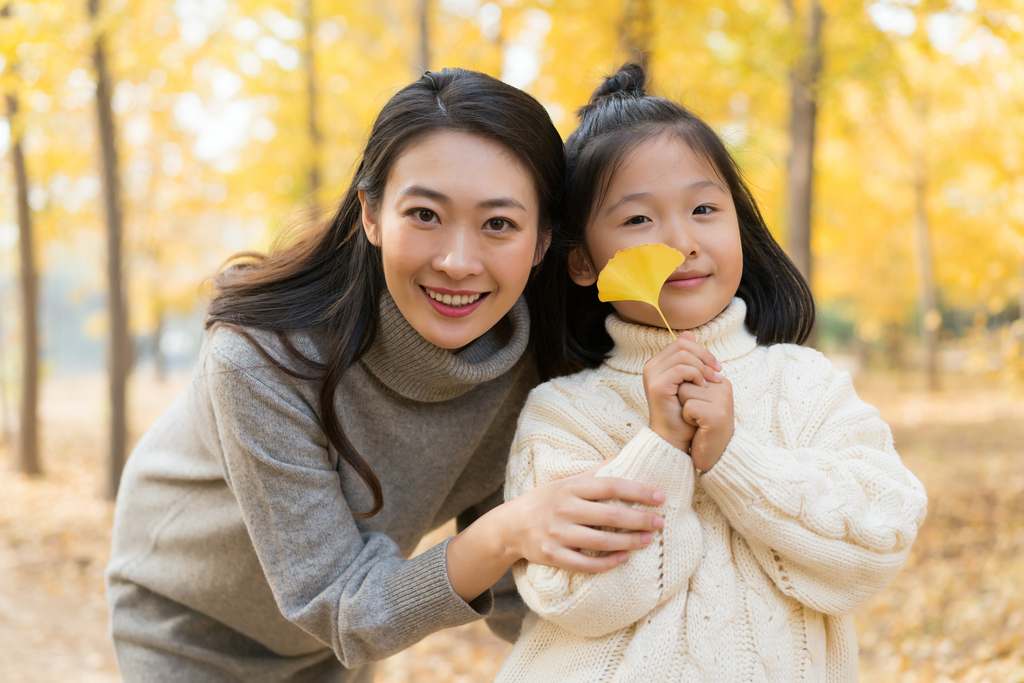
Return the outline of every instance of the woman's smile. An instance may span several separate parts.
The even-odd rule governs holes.
[[[445,316],[454,318],[468,315],[477,309],[483,302],[490,292],[455,291],[442,288],[431,288],[421,285],[420,287],[436,311]]]

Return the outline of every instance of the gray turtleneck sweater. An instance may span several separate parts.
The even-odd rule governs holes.
[[[192,383],[141,439],[127,463],[116,507],[111,559],[107,574],[115,640],[133,640],[133,624],[146,624],[146,642],[164,637],[136,598],[120,601],[125,586],[140,587],[201,620],[241,634],[285,660],[333,652],[339,662],[336,680],[349,680],[360,665],[390,656],[433,632],[488,616],[491,628],[508,640],[515,639],[524,610],[509,579],[468,604],[454,593],[446,576],[446,541],[411,559],[406,559],[426,533],[456,516],[461,527],[500,502],[509,446],[527,393],[538,381],[534,364],[525,354],[529,332],[528,314],[523,300],[489,333],[455,353],[431,345],[410,327],[389,296],[384,294],[377,339],[361,361],[344,373],[335,402],[344,432],[381,481],[385,508],[371,519],[355,519],[352,513],[371,508],[371,497],[361,480],[328,444],[317,418],[318,385],[292,378],[272,367],[239,333],[220,327],[206,339]],[[316,337],[295,333],[290,340],[309,358],[321,360]],[[251,331],[274,356],[287,358],[273,335]],[[170,650],[189,651],[172,643],[184,631],[168,623],[165,634]],[[285,680],[270,660],[261,667],[266,681]],[[119,619],[119,611],[132,609],[132,618]]]

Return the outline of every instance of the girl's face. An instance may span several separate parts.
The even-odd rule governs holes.
[[[461,132],[441,131],[416,142],[399,157],[390,171],[379,206],[371,208],[360,190],[363,226],[371,243],[381,248],[386,285],[403,316],[425,339],[442,348],[457,349],[483,335],[511,309],[524,290],[532,266],[540,262],[546,245],[539,238],[539,203],[530,174],[503,146],[485,138]]]
[[[673,329],[690,329],[708,322],[723,311],[737,291],[742,273],[742,254],[736,209],[728,187],[703,158],[696,156],[676,134],[665,133],[634,148],[612,178],[606,194],[594,211],[586,230],[586,255],[580,249],[569,257],[570,274],[575,283],[585,286],[595,283],[599,272],[617,251],[644,244],[663,243],[677,249],[686,256],[686,260],[663,285],[658,304]],[[656,310],[648,304],[632,301],[618,301],[611,304],[624,321],[659,327],[664,326]]]

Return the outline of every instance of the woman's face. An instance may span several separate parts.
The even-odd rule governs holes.
[[[492,140],[462,132],[441,131],[414,143],[394,162],[378,207],[370,207],[360,190],[363,225],[369,241],[381,249],[387,287],[403,316],[425,339],[442,348],[455,349],[467,345],[490,329],[509,311],[524,290],[532,266],[539,263],[546,246],[539,238],[539,203],[530,173],[508,150]]]

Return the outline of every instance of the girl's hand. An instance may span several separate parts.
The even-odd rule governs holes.
[[[686,331],[646,363],[643,370],[643,382],[650,413],[649,428],[678,449],[687,451],[696,432],[696,425],[685,421],[683,414],[683,398],[680,393],[681,387],[687,384],[702,388],[722,382],[722,376],[717,372],[722,367],[709,351],[696,343],[692,332]]]
[[[699,386],[695,383],[687,382],[679,388],[679,399],[683,402],[682,415],[684,420],[695,431],[690,445],[690,454],[696,468],[703,472],[707,472],[717,463],[732,437],[734,430],[734,407],[732,386],[728,380],[723,378],[721,382]]]
[[[651,531],[662,527],[665,520],[654,512],[607,504],[608,500],[617,499],[653,506],[660,505],[666,497],[651,486],[623,479],[594,476],[606,461],[587,472],[540,486],[505,504],[506,544],[517,558],[524,558],[535,563],[586,573],[602,572],[616,567],[627,559],[627,551],[644,547],[651,541]],[[581,553],[581,549],[606,552],[603,556],[592,556]],[[603,531],[594,527],[612,527],[625,530],[620,532]]]

